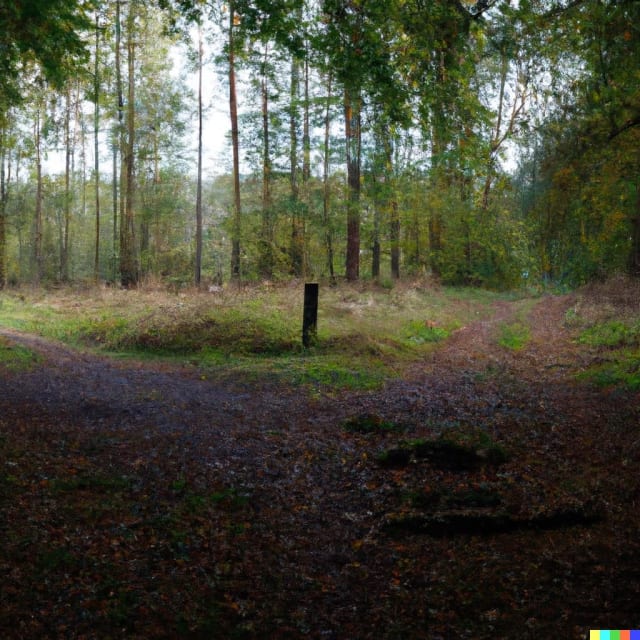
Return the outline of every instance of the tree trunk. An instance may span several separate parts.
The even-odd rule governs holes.
[[[42,206],[43,194],[42,173],[41,150],[41,108],[38,103],[35,119],[34,128],[35,156],[36,164],[36,190],[35,213],[34,238],[34,280],[35,284],[39,284],[43,277],[43,223]]]
[[[4,116],[0,113],[0,290],[5,289],[6,283],[6,210],[8,190],[7,187],[7,176],[5,171],[6,147],[6,129],[3,120]]]
[[[290,180],[292,220],[291,233],[290,258],[292,275],[301,276],[303,272],[303,240],[300,216],[300,212],[298,172],[298,133],[297,129],[298,123],[297,117],[298,109],[297,103],[299,90],[299,63],[293,56],[291,64],[290,85],[289,126],[290,132]]]
[[[135,134],[135,52],[134,29],[135,8],[133,3],[130,3],[127,24],[127,53],[128,71],[127,112],[127,131],[124,163],[125,173],[125,185],[124,189],[125,197],[124,215],[122,219],[120,233],[120,275],[122,287],[128,287],[136,286],[139,276],[136,262],[135,247],[134,206],[135,188],[134,166]]]
[[[99,14],[96,9],[95,24],[95,49],[94,72],[94,169],[95,191],[95,232],[94,273],[94,281],[98,283],[100,276],[100,181],[99,142],[100,111],[99,98],[100,94],[99,55],[100,33]]]
[[[115,59],[117,124],[114,135],[112,164],[113,168],[113,234],[112,241],[113,279],[114,285],[117,279],[119,266],[119,239],[122,202],[120,186],[122,182],[122,158],[124,142],[123,128],[124,114],[123,110],[124,104],[122,84],[121,51],[121,6],[122,0],[116,0],[115,37]],[[120,181],[117,177],[120,172]]]
[[[347,237],[346,260],[346,279],[355,282],[359,277],[360,239],[360,180],[361,158],[361,98],[359,92],[345,89],[344,97],[345,129],[348,195],[347,200]]]
[[[399,208],[397,198],[393,162],[393,144],[386,126],[382,132],[385,155],[385,183],[387,195],[387,205],[389,209],[390,253],[391,251],[391,275],[393,279],[400,279],[400,223]]]
[[[241,234],[241,204],[240,181],[239,136],[235,68],[235,48],[234,29],[236,20],[235,7],[235,2],[231,0],[229,4],[229,94],[231,129],[233,160],[233,171],[234,201],[232,235],[231,274],[232,279],[238,281],[241,276],[241,266],[240,262],[241,252],[240,240]]]
[[[197,177],[196,204],[196,244],[195,267],[195,274],[194,279],[196,288],[200,286],[201,282],[203,239],[202,193],[203,135],[203,94],[202,90],[203,72],[203,50],[202,27],[199,28],[198,53],[198,144]]]
[[[380,208],[379,203],[374,203],[374,226],[372,244],[372,260],[371,273],[372,279],[377,280],[380,276],[381,251],[380,234],[381,211]]]
[[[327,254],[327,266],[329,273],[331,284],[335,283],[333,240],[332,224],[330,216],[330,185],[329,180],[330,158],[330,139],[331,117],[330,109],[331,103],[332,78],[330,73],[327,80],[327,93],[324,126],[324,141],[323,180],[323,224],[325,232],[325,242]]]
[[[64,203],[63,220],[63,231],[61,235],[60,258],[60,277],[63,282],[69,282],[69,233],[71,213],[71,163],[72,151],[71,128],[71,90],[68,85],[66,93],[66,109],[64,127],[65,151]]]
[[[263,142],[262,175],[261,232],[259,244],[259,270],[261,277],[268,280],[273,277],[274,262],[273,243],[273,231],[271,189],[270,129],[269,122],[269,105],[267,69],[268,46],[265,46],[264,58],[262,68],[261,91],[261,99]]]

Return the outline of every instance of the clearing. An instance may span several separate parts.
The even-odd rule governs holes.
[[[605,285],[569,295],[493,300],[487,313],[457,329],[385,384],[372,389],[327,389],[284,383],[280,377],[204,375],[201,368],[168,361],[120,360],[0,326],[0,349],[15,351],[16,359],[0,367],[0,633],[6,639],[83,638],[266,638],[383,639],[586,638],[589,628],[640,628],[640,506],[640,396],[634,384],[597,385],[579,375],[616,359],[612,346],[581,340],[589,315],[608,310],[606,319],[638,315],[637,290],[614,298]],[[637,325],[627,323],[625,349],[632,349],[637,375]]]

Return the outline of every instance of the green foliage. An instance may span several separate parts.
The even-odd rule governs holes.
[[[607,347],[614,347],[631,346],[640,344],[640,322],[624,322],[620,320],[610,320],[605,322],[596,324],[582,331],[578,339],[580,343],[596,347],[604,346]]]
[[[87,16],[88,6],[75,0],[21,0],[21,2],[3,2],[0,6],[0,67],[3,71],[0,81],[0,115],[9,104],[18,102],[21,96],[20,82],[24,64],[36,60],[41,67],[46,78],[53,83],[61,84],[62,80],[74,71],[72,63],[86,55],[83,32],[91,27]]]
[[[579,376],[580,379],[590,380],[597,385],[603,387],[617,387],[631,391],[636,391],[640,390],[640,349],[624,349],[617,352],[614,358],[611,358],[605,363],[594,366]]]
[[[508,324],[504,324],[500,326],[499,331],[498,344],[503,347],[511,350],[518,351],[525,347],[530,338],[530,330],[528,325],[518,322]]]
[[[33,351],[20,345],[14,343],[0,336],[0,368],[5,368],[11,371],[28,371],[34,368],[40,360],[40,357]]]
[[[449,336],[450,331],[443,327],[437,326],[432,323],[428,322],[411,321],[406,329],[406,341],[410,344],[419,344],[440,342]]]

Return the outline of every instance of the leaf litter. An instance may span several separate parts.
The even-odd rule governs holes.
[[[522,349],[510,350],[499,344],[500,328],[522,318],[515,302],[497,302],[493,316],[465,326],[381,391],[320,395],[263,381],[202,379],[192,367],[112,361],[9,330],[1,330],[4,339],[40,354],[40,365],[27,371],[0,370],[0,574],[0,631],[5,638],[470,638],[586,637],[588,628],[638,628],[640,593],[637,468],[640,460],[639,395],[616,389],[597,389],[574,378],[589,357],[562,319],[576,301],[570,296],[541,298],[526,315],[531,335]],[[392,451],[402,464],[379,464]]]

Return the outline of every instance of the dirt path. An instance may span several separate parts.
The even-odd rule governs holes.
[[[0,375],[0,433],[6,471],[0,494],[5,520],[0,572],[7,576],[0,593],[0,628],[6,638],[210,638],[496,638],[583,637],[588,628],[639,628],[640,575],[631,559],[638,550],[636,504],[640,496],[633,468],[640,460],[637,399],[602,394],[575,382],[573,375],[589,354],[580,353],[563,321],[572,297],[546,297],[534,303],[498,303],[492,317],[461,329],[430,357],[381,391],[332,397],[307,396],[299,390],[205,380],[193,369],[114,361],[5,329],[0,334],[43,354],[43,365],[28,373]],[[483,431],[511,454],[508,463],[463,471],[419,462],[391,470],[375,462],[381,452],[418,438],[432,439],[447,431]],[[483,535],[481,531],[435,537],[407,531],[397,538],[386,530],[391,519],[412,514],[411,495],[440,502],[425,513],[445,518],[479,509],[448,508],[466,492],[480,490],[499,496],[499,516],[518,525],[507,535]],[[519,321],[532,326],[529,345],[517,352],[498,346],[499,328]],[[556,526],[540,531],[526,524],[585,510],[599,516],[594,526]],[[343,429],[344,419],[364,415],[403,426],[402,431],[352,432]],[[111,487],[125,477],[127,488],[114,490],[119,502],[110,507],[95,478]],[[213,505],[202,506],[213,489],[223,497]],[[42,557],[43,546],[64,555]]]

